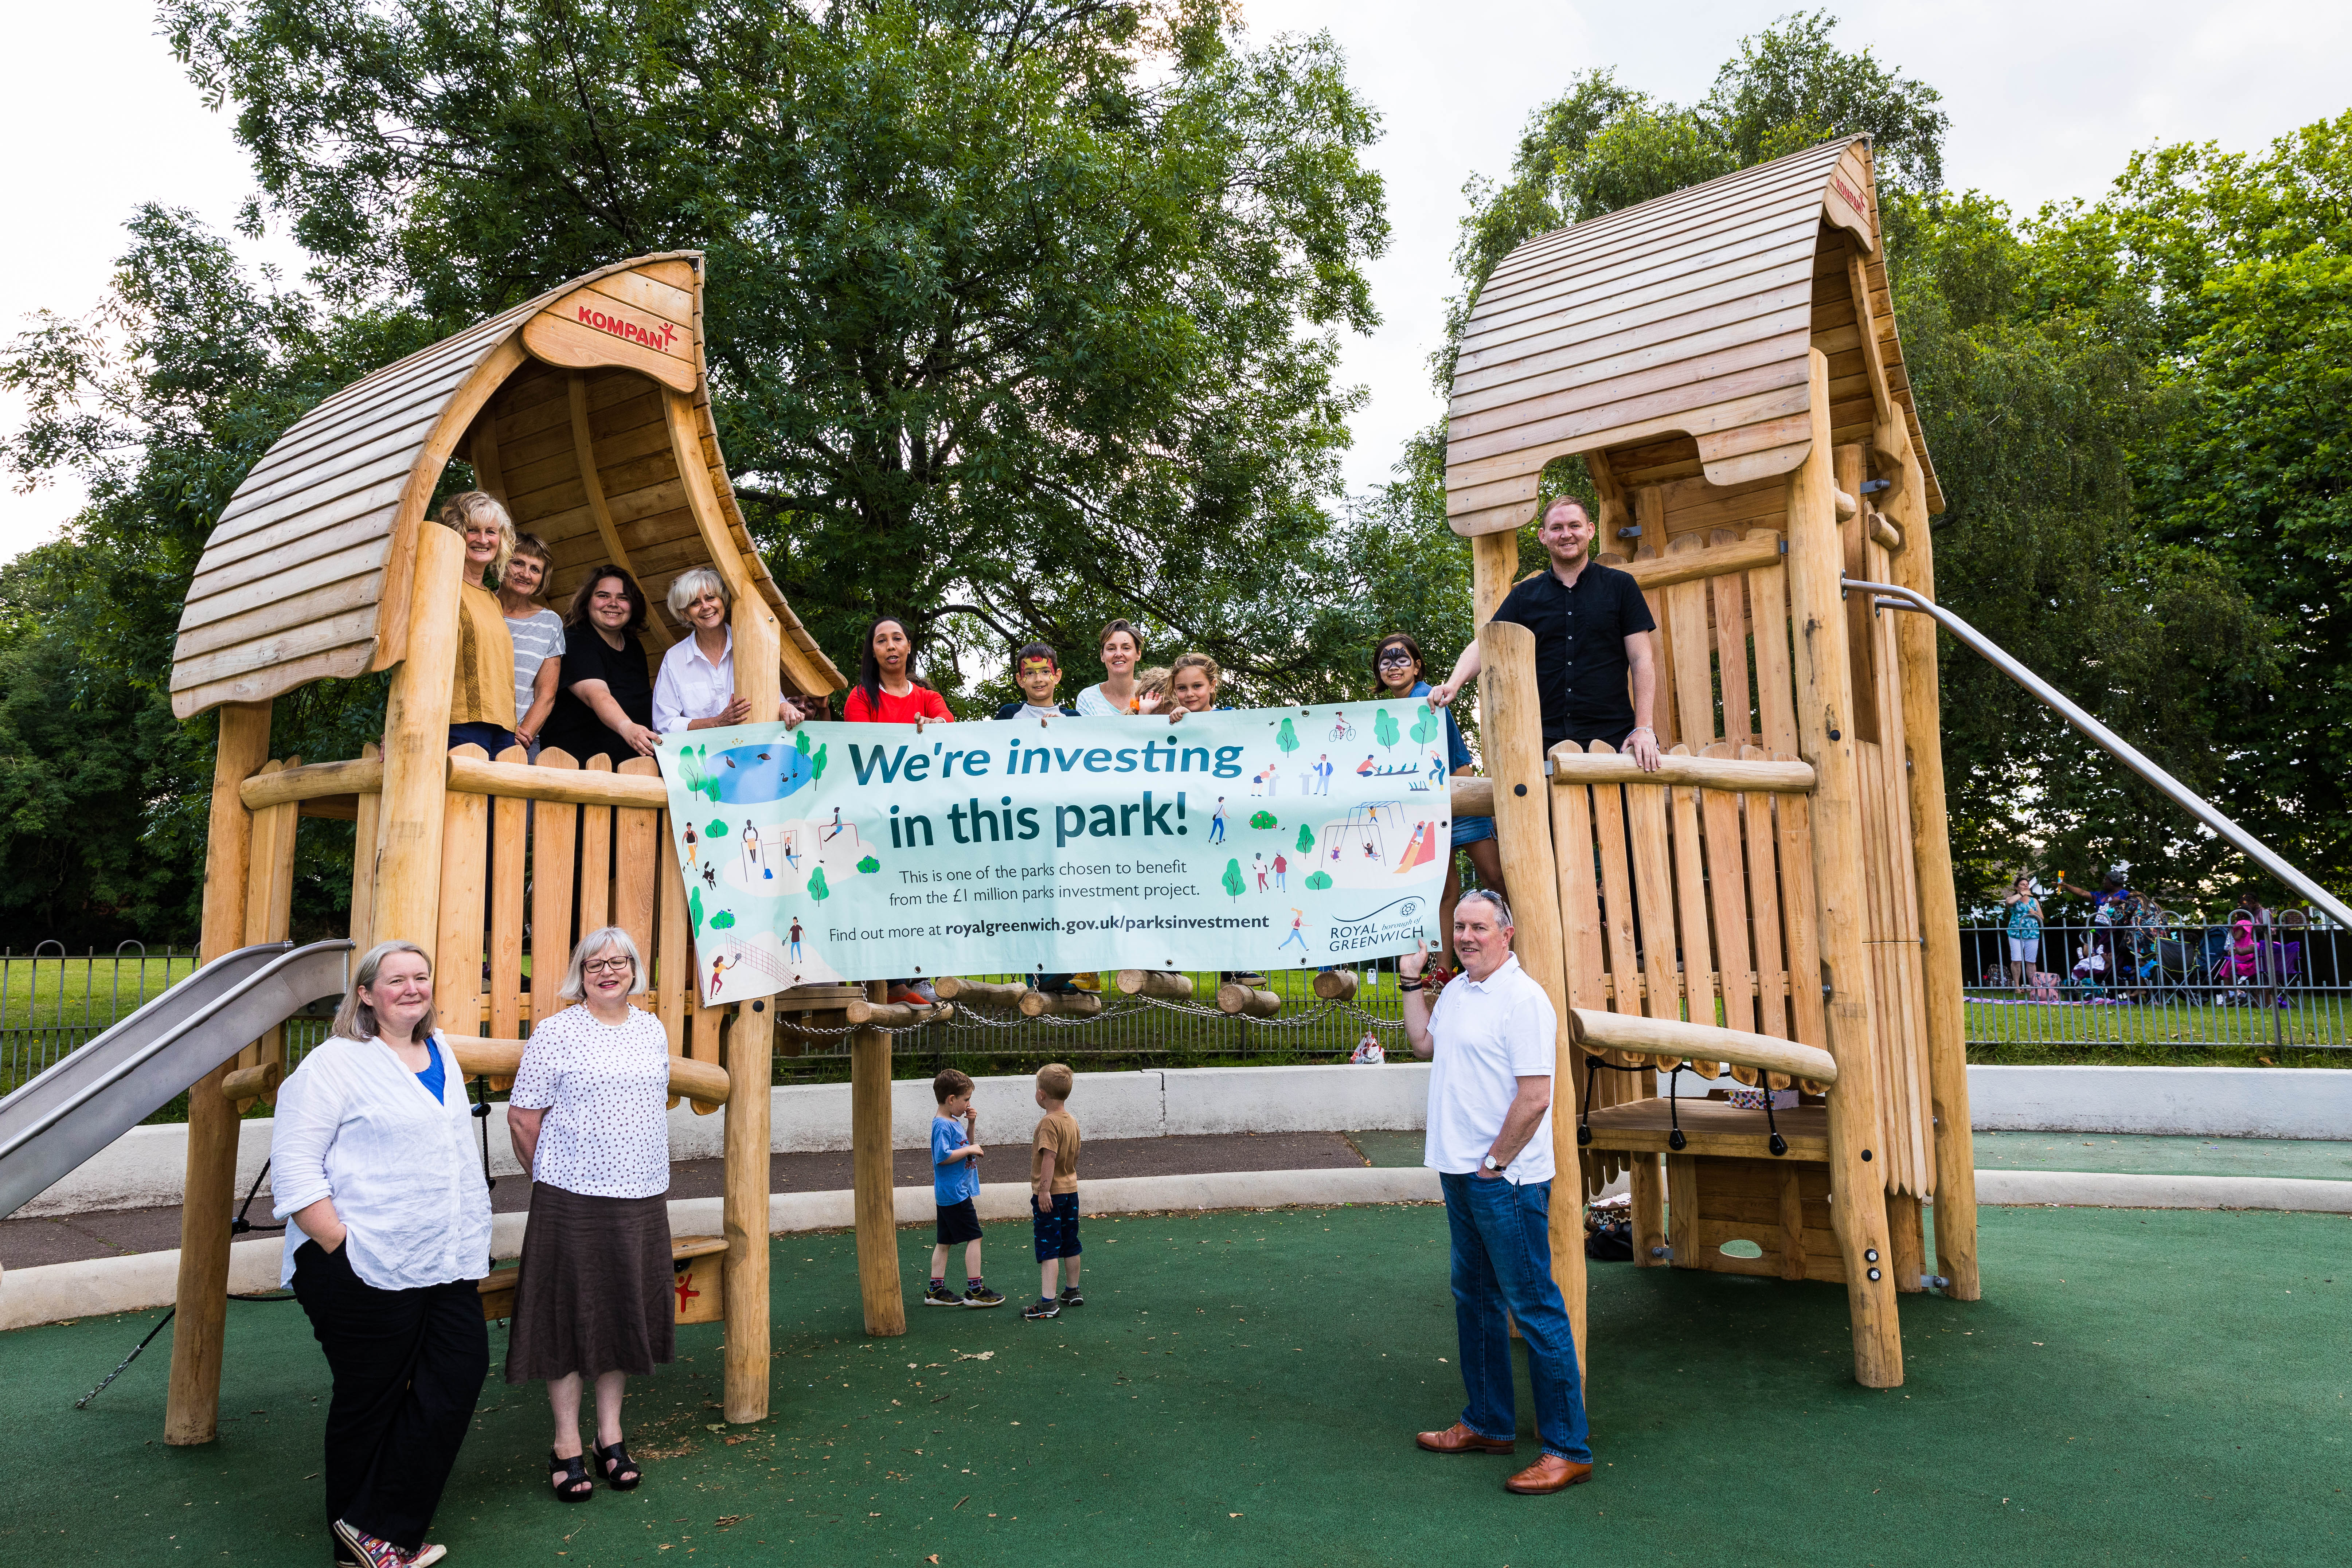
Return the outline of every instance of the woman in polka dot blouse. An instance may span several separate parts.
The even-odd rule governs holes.
[[[573,954],[559,994],[578,1004],[534,1025],[512,1086],[508,1119],[518,1158],[534,1182],[506,1366],[507,1382],[546,1381],[556,1429],[550,1464],[551,1489],[564,1501],[583,1501],[594,1491],[578,1426],[583,1378],[593,1379],[596,1411],[593,1475],[619,1490],[634,1489],[642,1475],[625,1447],[621,1414],[625,1377],[673,1360],[672,1268],[666,1195],[669,1183],[667,1108],[669,1055],[666,1032],[656,1016],[630,1005],[629,996],[648,990],[646,965],[626,931],[610,926],[585,935]]]

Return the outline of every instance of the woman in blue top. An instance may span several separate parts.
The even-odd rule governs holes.
[[[2019,875],[2002,901],[2008,910],[2005,929],[2014,984],[2021,993],[2030,991],[2034,984],[2042,922],[2042,910],[2034,892],[2030,876]]]
[[[1424,678],[1424,660],[1415,637],[1402,632],[1388,635],[1377,645],[1372,657],[1377,699],[1396,700],[1425,697],[1432,689]],[[1467,851],[1482,885],[1508,900],[1492,816],[1455,817],[1452,825],[1452,849]],[[1442,710],[1445,727],[1447,767],[1451,774],[1468,774],[1474,772],[1474,762],[1450,710]],[[1448,854],[1447,874],[1441,900],[1440,926],[1450,950],[1453,911],[1461,891],[1457,858]]]

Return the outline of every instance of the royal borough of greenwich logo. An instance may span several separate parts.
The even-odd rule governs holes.
[[[580,323],[658,352],[671,352],[679,331],[674,324],[664,322],[656,327],[647,327],[582,303],[577,309],[577,319]]]

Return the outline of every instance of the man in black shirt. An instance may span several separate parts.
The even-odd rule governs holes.
[[[1659,752],[1651,716],[1656,678],[1651,636],[1655,625],[1633,577],[1590,559],[1594,527],[1581,502],[1563,496],[1549,505],[1538,534],[1549,558],[1549,569],[1517,584],[1496,610],[1493,619],[1525,626],[1534,634],[1543,739],[1547,750],[1566,739],[1586,743],[1601,740],[1633,756],[1645,772],[1658,769]],[[1450,678],[1428,694],[1433,706],[1445,707],[1481,668],[1480,646],[1475,640],[1465,648]]]

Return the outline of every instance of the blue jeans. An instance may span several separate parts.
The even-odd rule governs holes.
[[[1544,1451],[1580,1464],[1592,1462],[1577,1355],[1563,1299],[1551,1275],[1548,1214],[1551,1183],[1512,1184],[1506,1180],[1440,1173],[1451,1237],[1451,1260],[1460,1362],[1468,1400],[1461,1419],[1480,1436],[1508,1441],[1516,1436],[1515,1394],[1508,1328],[1503,1310],[1507,1308],[1527,1344],[1538,1434]]]

